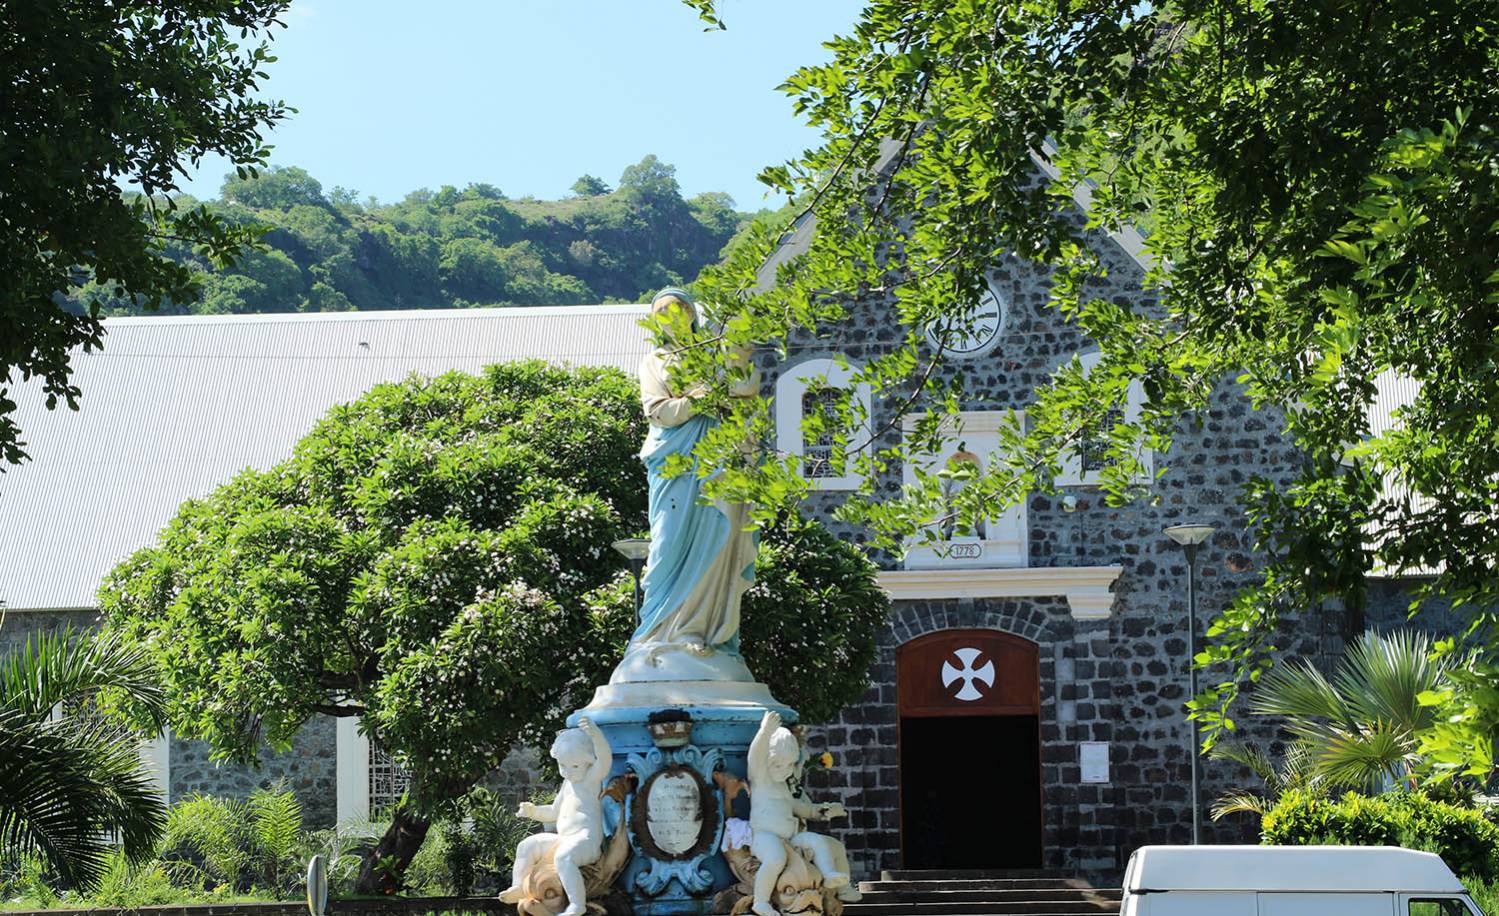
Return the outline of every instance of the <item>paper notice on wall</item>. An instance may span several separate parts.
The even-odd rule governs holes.
[[[1082,783],[1106,783],[1110,782],[1109,761],[1110,744],[1106,742],[1080,742],[1079,750],[1080,779]]]

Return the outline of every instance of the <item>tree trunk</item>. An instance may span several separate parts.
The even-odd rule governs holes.
[[[431,825],[429,821],[411,814],[404,805],[398,805],[393,814],[391,824],[376,846],[365,854],[353,892],[359,895],[389,895],[397,892],[407,867],[422,844]]]

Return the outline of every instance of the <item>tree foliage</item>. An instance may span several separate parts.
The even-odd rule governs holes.
[[[412,783],[389,831],[367,858],[363,888],[374,891],[373,863],[392,855],[402,867],[416,851],[432,817],[446,812],[518,742],[544,746],[567,713],[586,704],[620,657],[633,625],[630,580],[610,543],[646,527],[646,485],[637,452],[646,432],[635,380],[615,369],[561,369],[531,362],[493,366],[480,377],[460,373],[381,385],[351,404],[335,408],[296,446],[292,458],[266,471],[246,471],[203,499],[185,503],[157,541],[114,569],[99,594],[107,629],[148,648],[161,670],[174,732],[208,741],[221,759],[254,760],[264,743],[283,748],[314,714],[361,717],[361,728],[409,771]],[[765,540],[765,581],[747,609],[746,649],[750,663],[818,715],[844,704],[863,690],[877,626],[887,607],[869,562],[819,529],[790,524]],[[797,633],[766,650],[752,633]],[[815,610],[823,640],[798,620]]]
[[[82,635],[67,630],[29,637],[24,646],[0,659],[0,857],[11,862],[25,855],[39,855],[64,884],[89,888],[101,878],[116,847],[109,834],[118,836],[118,849],[132,862],[151,857],[165,824],[165,809],[152,778],[143,771],[139,752],[140,734],[118,720],[93,712],[103,701],[140,720],[153,735],[164,722],[165,701],[148,651],[113,636]]]
[[[1436,853],[1457,873],[1487,881],[1499,879],[1499,829],[1482,811],[1412,792],[1394,792],[1372,798],[1350,793],[1334,800],[1308,791],[1291,791],[1263,816],[1261,840],[1270,845],[1332,845],[1399,846]]]
[[[0,8],[0,160],[0,341],[0,468],[26,457],[5,385],[40,376],[50,406],[60,402],[76,409],[79,392],[70,382],[69,350],[102,347],[103,331],[93,307],[97,295],[81,295],[82,310],[60,310],[56,297],[85,285],[154,308],[166,300],[186,302],[196,298],[200,276],[169,255],[177,248],[219,263],[231,258],[255,237],[254,228],[223,219],[204,209],[167,200],[185,163],[218,153],[240,167],[253,167],[267,158],[259,133],[286,116],[282,103],[254,98],[269,61],[269,37],[290,0],[206,0],[192,4],[17,1]],[[121,193],[121,183],[140,193]]]
[[[590,174],[584,174],[571,186],[570,190],[579,197],[586,197],[597,196],[610,193],[610,188],[603,180]]]
[[[1213,755],[1245,766],[1266,783],[1264,795],[1237,789],[1218,799],[1212,811],[1215,819],[1230,813],[1249,812],[1263,816],[1287,792],[1345,789],[1375,793],[1394,787],[1410,790],[1437,788],[1448,774],[1445,767],[1422,751],[1423,737],[1429,735],[1440,715],[1433,704],[1423,700],[1431,692],[1447,689],[1468,669],[1464,658],[1434,654],[1432,640],[1423,633],[1405,630],[1384,634],[1370,630],[1348,646],[1331,677],[1304,660],[1294,660],[1262,677],[1248,704],[1250,713],[1273,720],[1291,734],[1277,761],[1256,748],[1231,741],[1214,746]]]
[[[1028,491],[1049,488],[1063,456],[1114,410],[1102,483],[1114,502],[1137,498],[1143,450],[1165,457],[1180,430],[1236,379],[1256,407],[1272,411],[1302,455],[1289,481],[1255,477],[1240,492],[1256,547],[1267,559],[1261,580],[1218,617],[1199,663],[1233,672],[1193,705],[1215,740],[1241,683],[1264,670],[1281,616],[1315,612],[1331,596],[1357,614],[1370,569],[1436,571],[1425,594],[1445,596],[1484,636],[1493,630],[1499,553],[1499,437],[1494,436],[1499,367],[1491,357],[1499,289],[1499,37],[1490,3],[1469,0],[1391,3],[1063,2],[871,0],[848,35],[830,41],[831,61],[796,71],[784,85],[798,112],[823,133],[823,145],[761,177],[802,204],[784,228],[756,227],[699,287],[732,341],[785,343],[793,333],[836,329],[854,301],[888,301],[905,339],[854,375],[904,411],[928,411],[901,449],[860,454],[867,426],[845,399],[832,426],[836,453],[859,457],[868,486],[841,510],[895,547],[940,511],[940,480],[930,474],[894,502],[876,492],[882,468],[914,451],[934,451],[942,417],[962,406],[951,374],[937,370],[947,336],[965,328],[992,264],[1017,255],[1051,270],[1051,305],[1103,351],[1092,371],[1062,370],[1003,437],[1000,453],[955,502],[963,519],[990,517]],[[747,432],[769,436],[767,412],[747,404],[700,458],[727,467],[717,490],[750,495],[769,512],[806,492],[791,455],[761,468],[735,454],[731,444]],[[1094,293],[1108,231],[1142,235],[1147,294],[1131,302]],[[1372,428],[1376,375],[1413,378],[1419,389],[1390,432]],[[755,273],[788,229],[816,221],[807,253],[780,266],[774,289],[763,289]],[[1499,720],[1499,691],[1457,697],[1472,722]],[[709,381],[725,374],[703,347],[683,370]],[[1121,408],[1133,383],[1144,387],[1144,409],[1127,420]],[[715,24],[712,2],[687,3]]]
[[[219,199],[205,206],[228,223],[266,226],[265,250],[252,252],[230,267],[216,266],[180,244],[168,252],[202,281],[203,298],[169,300],[160,311],[207,314],[522,305],[560,305],[639,300],[664,284],[688,282],[717,255],[750,216],[736,212],[727,194],[710,192],[683,201],[672,168],[652,155],[628,169],[617,193],[592,176],[585,176],[573,187],[576,197],[559,201],[509,200],[494,186],[482,183],[413,192],[397,204],[357,204],[354,193],[342,189],[336,201],[306,170],[280,166],[251,175],[226,177]],[[107,284],[92,284],[73,295],[74,308],[83,309],[92,296],[100,298],[105,314],[141,314],[145,303],[126,295],[117,297]]]

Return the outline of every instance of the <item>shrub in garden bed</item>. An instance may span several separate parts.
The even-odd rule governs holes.
[[[1438,853],[1456,873],[1490,882],[1499,881],[1499,828],[1478,810],[1430,798],[1422,793],[1396,792],[1369,797],[1350,792],[1340,798],[1328,798],[1305,791],[1288,791],[1262,819],[1262,842],[1273,845],[1314,845],[1325,844],[1401,846]]]

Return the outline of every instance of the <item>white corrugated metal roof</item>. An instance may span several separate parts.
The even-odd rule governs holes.
[[[331,406],[354,399],[380,381],[400,380],[413,372],[431,376],[455,369],[474,372],[491,363],[538,357],[558,364],[615,366],[633,373],[648,347],[646,332],[637,325],[647,306],[627,305],[239,316],[108,318],[104,351],[74,355],[74,380],[83,392],[79,412],[46,409],[35,381],[16,386],[17,418],[32,461],[0,473],[0,600],[10,609],[88,608],[103,575],[127,554],[150,543],[184,500],[203,495],[245,467],[265,468],[288,456],[293,446]]]

